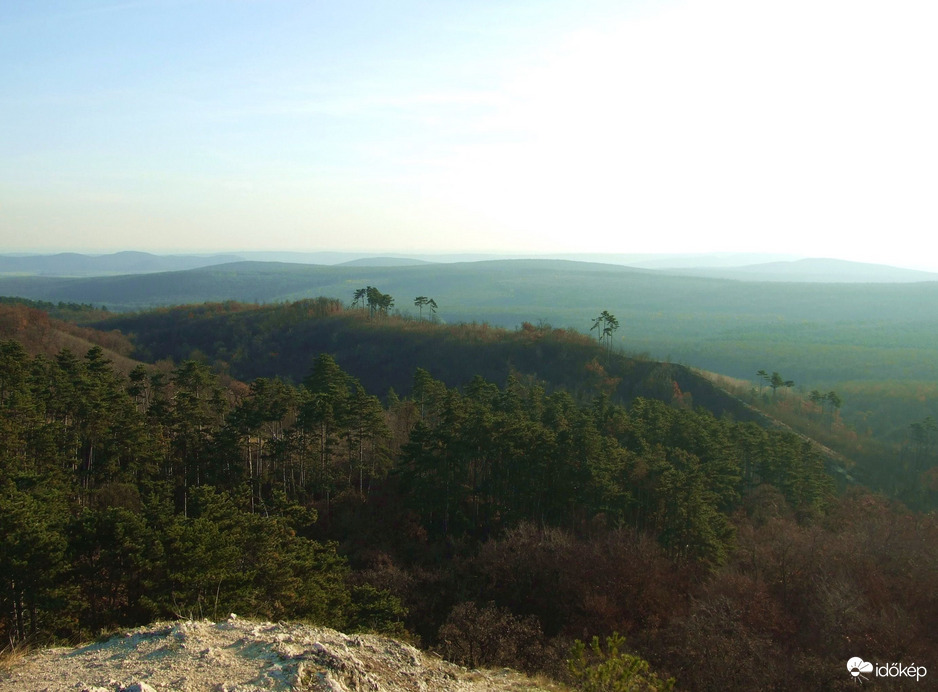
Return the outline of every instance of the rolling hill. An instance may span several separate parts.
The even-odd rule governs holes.
[[[202,255],[157,255],[143,252],[126,251],[104,255],[91,255],[75,253],[60,253],[44,255],[0,255],[0,274],[54,276],[67,276],[72,277],[150,273],[189,269],[240,260],[239,256],[230,254]]]
[[[240,262],[177,272],[127,276],[83,278],[0,277],[0,293],[42,300],[65,300],[106,306],[112,310],[140,310],[152,307],[231,300],[262,303],[286,302],[323,295],[350,302],[354,291],[370,284],[395,297],[397,310],[414,316],[413,296],[430,296],[439,304],[439,317],[446,322],[481,322],[513,328],[524,322],[547,323],[588,332],[595,314],[609,309],[623,326],[615,336],[616,348],[694,365],[737,377],[751,378],[759,368],[778,369],[797,382],[811,385],[848,381],[901,380],[938,381],[938,282],[871,284],[752,282],[668,274],[613,265],[555,260],[508,260],[390,267],[301,265],[265,262]]]
[[[134,347],[125,336],[117,332],[108,330],[103,331],[80,326],[50,317],[46,311],[25,305],[9,304],[0,304],[0,341],[11,340],[18,341],[30,355],[41,354],[51,358],[65,348],[80,356],[96,346],[102,348],[105,356],[114,363],[116,369],[126,375],[140,362],[129,357]]]
[[[502,384],[512,375],[540,380],[552,388],[560,388],[589,397],[604,390],[623,402],[645,395],[671,402],[676,393],[718,415],[729,415],[739,420],[757,420],[761,417],[685,366],[604,354],[595,341],[579,333],[528,324],[514,331],[479,325],[444,325],[394,318],[368,319],[358,310],[343,310],[340,305],[323,300],[306,300],[287,305],[263,306],[226,303],[190,306],[111,318],[95,324],[102,329],[116,329],[132,336],[137,358],[151,362],[170,358],[176,362],[194,358],[216,363],[240,381],[278,377],[298,384],[308,375],[319,353],[332,353],[339,365],[363,383],[366,390],[384,396],[392,389],[402,394],[410,393],[416,368],[422,368],[449,386],[466,386],[477,376]]]

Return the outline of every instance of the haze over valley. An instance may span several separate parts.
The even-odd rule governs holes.
[[[923,689],[938,668],[938,210],[936,74],[938,6],[932,1],[562,0],[343,2],[176,0],[0,3],[0,585],[0,689],[21,689],[42,678],[94,690],[231,686],[213,673],[225,669],[253,689],[476,688],[515,690],[844,690],[888,674],[890,689]],[[62,658],[85,662],[73,670],[42,667]],[[161,650],[161,672],[146,664]]]

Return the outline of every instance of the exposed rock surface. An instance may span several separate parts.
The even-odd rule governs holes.
[[[520,692],[542,690],[535,682],[513,671],[471,671],[422,652],[410,646],[385,637],[369,635],[346,635],[334,630],[292,623],[259,623],[231,616],[226,622],[188,621],[154,624],[129,631],[108,640],[74,648],[54,648],[33,653],[0,674],[0,692],[58,691],[87,692],[147,692],[180,691],[245,692],[261,690],[301,690],[338,692],[457,691],[476,692],[506,690]]]

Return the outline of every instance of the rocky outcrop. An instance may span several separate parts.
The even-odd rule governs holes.
[[[293,623],[265,623],[243,620],[233,615],[223,622],[189,621],[158,623],[126,632],[104,641],[74,648],[47,649],[33,653],[0,674],[0,692],[52,691],[123,692],[204,691],[221,692],[296,690],[340,692],[453,691],[479,692],[500,690],[531,691],[559,688],[540,687],[527,677],[510,670],[492,671],[467,670],[390,638],[371,635],[346,635],[334,630]]]

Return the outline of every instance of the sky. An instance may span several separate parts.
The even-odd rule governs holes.
[[[0,4],[0,252],[109,251],[208,252],[247,250],[356,251],[383,253],[781,253],[938,269],[938,4],[932,0],[502,0],[49,0],[6,0]]]

